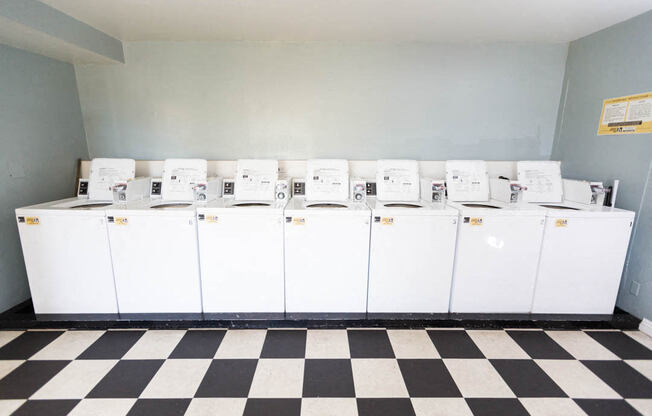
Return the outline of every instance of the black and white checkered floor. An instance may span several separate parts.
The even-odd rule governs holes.
[[[202,330],[0,331],[0,415],[103,415],[324,416],[386,416],[527,415],[544,416],[605,415],[611,416],[652,415],[652,339],[637,331],[464,330],[460,329],[404,330],[360,329],[349,330]]]

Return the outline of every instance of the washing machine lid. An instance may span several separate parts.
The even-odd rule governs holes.
[[[17,215],[34,215],[43,214],[66,215],[105,216],[105,210],[113,206],[113,200],[99,200],[91,201],[90,199],[73,197],[19,208],[15,211]]]
[[[492,200],[476,202],[447,202],[447,204],[458,210],[460,216],[536,216],[545,217],[545,209],[532,204],[512,204],[506,203],[492,199]]]
[[[234,199],[241,201],[274,201],[275,195],[275,188],[278,177],[278,160],[246,159],[239,159],[237,163],[235,182]]]
[[[519,184],[526,187],[523,193],[523,201],[527,202],[548,203],[558,203],[562,201],[563,197],[563,191],[560,161],[519,161],[517,164],[517,175]]]
[[[161,196],[163,200],[176,201],[194,201],[194,187],[199,184],[207,182],[207,161],[203,159],[165,159],[163,167],[161,191]]]
[[[633,219],[635,216],[635,212],[627,210],[611,207],[591,205],[587,205],[570,201],[565,201],[558,203],[547,203],[533,204],[545,209],[547,217],[554,218],[566,218],[570,217],[577,218],[626,218]]]
[[[219,198],[202,205],[197,205],[197,213],[229,214],[246,215],[278,214],[282,213],[287,204],[287,200],[277,201],[257,201],[253,200],[245,201],[239,201],[232,199]]]
[[[304,198],[291,198],[285,209],[285,214],[296,215],[361,215],[370,216],[370,209],[365,202],[351,201],[309,201]]]
[[[349,170],[348,161],[339,159],[311,159],[306,162],[305,195],[305,199],[309,201],[347,201],[349,198]]]
[[[163,215],[167,216],[174,215],[194,215],[197,205],[206,203],[200,203],[184,200],[170,200],[146,198],[146,199],[130,202],[123,204],[116,204],[106,208],[107,215]]]
[[[135,159],[97,158],[91,160],[88,182],[88,200],[112,200],[113,196],[113,187],[118,184],[126,183],[135,178]]]
[[[423,200],[413,201],[398,201],[390,202],[380,201],[371,197],[367,202],[374,215],[393,215],[416,216],[457,216],[458,212],[456,209],[443,203],[435,203]]]
[[[488,201],[490,197],[489,180],[486,162],[482,160],[450,160],[446,162],[446,181],[448,200],[453,201]]]
[[[420,195],[419,166],[417,160],[377,160],[376,174],[377,200],[384,201],[420,201]]]

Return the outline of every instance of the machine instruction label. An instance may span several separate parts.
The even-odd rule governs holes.
[[[483,218],[481,217],[471,217],[469,222],[471,226],[482,226],[483,224]]]
[[[648,133],[652,133],[652,92],[613,98],[604,100],[597,135],[616,135],[627,134]]]
[[[128,219],[125,217],[115,217],[114,222],[117,225],[128,225]]]
[[[38,217],[25,217],[25,223],[28,225],[40,225],[40,221]]]
[[[568,225],[568,220],[566,219],[556,219],[555,222],[555,227],[567,227]]]

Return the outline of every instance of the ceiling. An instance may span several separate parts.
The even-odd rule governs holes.
[[[244,40],[323,41],[403,41],[468,42],[569,42],[652,9],[652,0],[40,0],[45,3],[112,36],[124,41],[166,40],[171,41]]]

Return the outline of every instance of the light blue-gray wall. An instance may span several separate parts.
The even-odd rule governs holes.
[[[14,212],[16,207],[72,196],[74,192],[75,171],[77,158],[89,158],[84,132],[73,65],[31,53],[0,45],[0,304],[0,312],[29,298],[29,292]]]
[[[94,157],[131,157],[141,159],[162,159],[168,157],[201,157],[209,159],[230,159],[248,157],[270,157],[282,159],[321,157],[371,159],[391,157],[441,160],[451,158],[518,159],[548,159],[551,154],[568,44],[511,44],[457,45],[413,43],[173,42],[125,42],[125,65],[79,65],[75,67],[90,155]]]
[[[617,305],[638,317],[652,319],[652,134],[596,136],[603,99],[652,91],[652,11],[644,14],[571,43],[569,48],[564,85],[565,92],[561,102],[558,126],[552,158],[561,160],[564,177],[600,180],[621,179],[616,206],[637,211],[637,218]],[[632,281],[641,283],[640,293],[637,297],[630,293]]]

